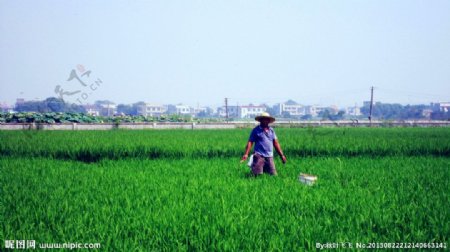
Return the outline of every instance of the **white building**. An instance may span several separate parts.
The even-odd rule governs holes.
[[[207,116],[211,115],[213,112],[213,110],[209,107],[198,107],[193,109],[193,114],[197,115],[196,116],[200,114],[200,115]]]
[[[163,114],[167,113],[167,107],[163,105],[153,104],[149,103],[145,103],[137,106],[137,112],[139,115],[150,116],[160,116]]]
[[[313,116],[318,116],[318,115],[326,110],[328,110],[331,114],[335,114],[338,112],[338,108],[334,106],[328,106],[330,107],[324,106],[318,106],[312,105],[314,106],[306,106],[305,109],[305,114]]]
[[[277,110],[277,114],[282,115],[286,113],[287,113],[291,116],[302,116],[306,114],[305,110],[305,106],[298,104],[280,103],[282,104],[277,104],[276,108]]]
[[[238,106],[228,106],[228,117],[231,118],[252,118],[257,116],[266,111],[266,107],[262,105],[258,105],[248,104],[250,105]],[[226,117],[226,110],[225,106],[218,108],[218,113],[220,117]]]
[[[318,113],[316,109],[316,106],[305,106],[305,114],[313,116],[317,116]]]
[[[434,111],[439,112],[437,111],[442,112],[446,112],[450,111],[450,102],[440,102],[436,103],[431,103],[431,106]]]
[[[187,115],[192,115],[194,114],[194,110],[192,107],[185,105],[179,104],[177,105],[169,105],[168,108],[167,112],[170,114]]]
[[[95,105],[88,104],[83,106],[85,109],[87,114],[90,115],[95,116],[99,116],[100,114],[100,109]]]
[[[426,119],[430,119],[433,112],[433,110],[431,109],[424,109],[422,112],[422,116],[426,118]]]
[[[239,108],[239,117],[242,118],[252,118],[257,116],[261,114],[266,111],[266,107],[262,105],[255,105],[249,104],[251,105],[241,106]]]
[[[112,116],[117,113],[117,105],[113,103],[103,103],[105,104],[100,104],[99,107],[100,115],[105,116]]]
[[[2,112],[13,113],[14,111],[13,107],[8,105],[6,102],[4,103],[0,103],[0,112]]]
[[[240,111],[240,107],[238,106],[228,106],[228,111],[227,110],[225,106],[224,106],[217,109],[217,112],[220,117],[226,117],[227,113],[228,112],[228,117],[231,118],[239,118]]]
[[[346,110],[346,114],[352,116],[358,116],[362,115],[361,112],[360,108],[355,105],[356,106],[350,107],[349,106]]]

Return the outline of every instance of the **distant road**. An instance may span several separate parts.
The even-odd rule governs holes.
[[[6,123],[0,124],[0,130],[26,130],[30,129],[47,130],[100,130],[123,129],[227,129],[252,127],[258,124],[257,122],[249,121],[232,121],[234,122],[212,123],[184,123],[166,122],[144,123],[122,123],[118,124],[110,123],[95,124],[83,123],[56,124],[34,123]],[[273,124],[274,127],[371,127],[446,127],[450,126],[450,121],[411,120],[397,121],[372,121],[372,123],[366,120],[362,121],[352,120],[341,120],[339,121],[279,121]]]

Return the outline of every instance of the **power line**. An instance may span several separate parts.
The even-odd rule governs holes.
[[[396,89],[391,89],[379,88],[379,91],[386,93],[394,94],[398,95],[405,94],[409,96],[414,96],[422,98],[429,97],[437,98],[437,97],[449,99],[448,95],[438,94],[433,94],[418,92],[411,92],[410,90],[406,89],[401,89],[394,90]]]

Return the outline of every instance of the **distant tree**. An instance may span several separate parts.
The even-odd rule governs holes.
[[[400,115],[400,119],[422,119],[424,118],[423,111],[425,109],[429,106],[425,105],[407,105],[405,106],[404,106],[401,114]]]
[[[431,115],[431,119],[434,120],[448,120],[446,121],[450,120],[450,111],[446,112],[442,111],[435,111],[437,112],[432,112]]]
[[[385,119],[397,119],[399,118],[403,108],[404,107],[400,104],[390,104],[378,102],[373,105],[372,116],[372,118]],[[361,109],[361,111],[364,115],[368,117],[370,112],[370,106],[369,104],[365,104]]]
[[[65,103],[63,99],[53,97],[49,97],[42,101],[27,101],[22,103],[16,104],[15,110],[19,112],[37,112],[41,113],[52,112],[68,112],[85,113],[86,111],[83,106],[76,104]]]
[[[299,118],[302,120],[311,120],[312,119],[312,115],[311,114],[307,114],[302,116]]]
[[[86,109],[81,105],[73,103],[71,104],[66,104],[66,106],[64,112],[68,112],[81,113],[86,113]]]
[[[50,97],[43,101],[45,105],[46,109],[45,113],[46,112],[64,112],[68,110],[67,108],[67,104],[65,103],[63,99],[52,97]]]
[[[291,99],[290,99],[284,103],[287,105],[298,105],[298,103]]]
[[[207,112],[203,111],[200,111],[197,115],[198,118],[205,118],[209,116],[210,116]]]
[[[27,101],[20,103],[16,104],[15,110],[19,112],[39,112],[40,108],[39,103],[41,102],[33,101]]]
[[[115,104],[114,102],[107,100],[98,100],[93,103],[97,106],[106,105]]]
[[[374,104],[372,114],[373,118],[384,119],[403,119],[401,120],[410,119],[420,119],[424,118],[423,111],[430,107],[427,105],[409,105],[403,106],[400,104],[392,104],[378,102]],[[365,104],[361,109],[361,112],[368,117],[370,109],[369,104]]]
[[[290,112],[286,111],[283,111],[281,115],[283,118],[291,118],[291,116]]]
[[[122,113],[128,115],[135,115],[138,113],[133,105],[125,104],[119,104],[117,107],[117,113],[121,114]]]
[[[338,112],[338,113],[334,115],[329,115],[329,119],[332,120],[342,120],[345,114],[345,111],[341,110],[339,111]]]
[[[141,106],[145,106],[145,102],[141,101],[138,102],[133,104],[132,104],[130,112],[131,115],[137,115],[138,113],[138,107]]]
[[[274,107],[266,106],[266,112],[273,116],[277,116],[279,115],[279,111],[276,111],[278,110]]]
[[[329,110],[327,109],[326,109],[322,111],[317,115],[321,118],[323,119],[321,120],[330,120],[330,114],[331,114]]]

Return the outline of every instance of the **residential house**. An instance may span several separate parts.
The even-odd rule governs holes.
[[[438,102],[436,103],[431,103],[431,107],[434,112],[446,112],[450,111],[450,102]]]
[[[248,104],[250,105],[240,106],[239,109],[239,115],[237,115],[241,118],[253,118],[261,114],[266,111],[267,107],[262,105],[258,105]]]
[[[98,105],[100,111],[100,115],[103,116],[112,116],[117,113],[117,105],[113,103],[103,103]]]
[[[137,113],[138,115],[151,116],[161,116],[162,114],[166,114],[168,111],[168,107],[163,105],[153,104],[149,103],[145,103],[143,104],[139,104],[137,107]]]
[[[318,115],[326,110],[328,110],[331,114],[335,114],[338,112],[338,108],[335,106],[319,106],[314,105],[310,106],[305,106],[305,114],[313,116],[318,116]]]
[[[277,116],[278,115],[287,115],[296,117],[306,115],[305,106],[299,104],[292,100],[288,100],[287,102],[283,103],[277,104],[274,106],[274,110]]]
[[[10,106],[6,103],[0,103],[0,112],[14,113],[12,112],[14,112],[14,108],[11,106]]]
[[[180,104],[176,105],[168,105],[167,110],[167,111],[169,114],[186,115],[193,115],[194,109],[191,107],[186,105]]]
[[[358,116],[362,115],[360,108],[355,105],[356,106],[351,107],[347,107],[346,112],[347,115],[354,116]]]
[[[95,116],[99,116],[101,112],[100,108],[95,105],[87,104],[83,106],[85,109],[87,114],[90,115]]]
[[[248,104],[250,105],[246,105],[240,106],[241,105],[232,106],[228,106],[228,117],[231,118],[252,118],[257,116],[266,111],[266,106],[262,105],[258,105]],[[221,117],[226,117],[226,110],[225,106],[218,108],[218,115]]]

